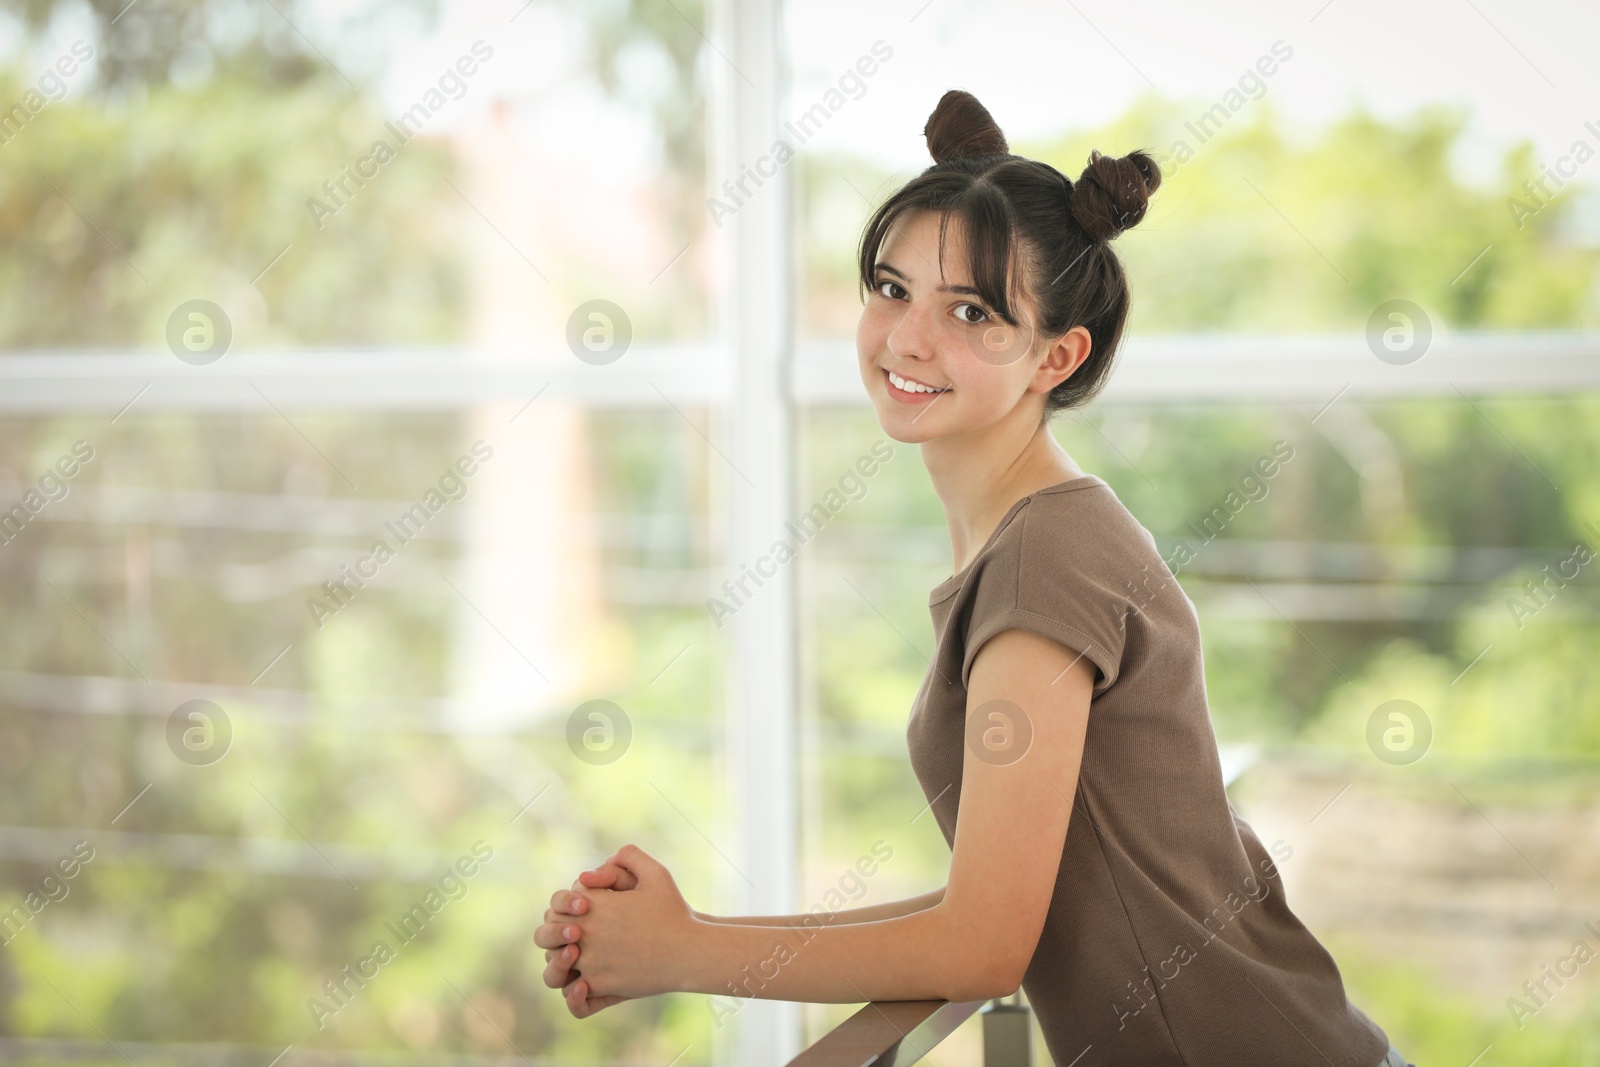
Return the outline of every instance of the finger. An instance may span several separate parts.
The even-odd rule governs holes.
[[[638,880],[635,873],[614,862],[608,862],[591,871],[581,872],[579,876],[580,884],[588,888],[609,888],[621,891],[632,889],[636,887]]]
[[[622,995],[607,995],[605,996],[588,998],[586,1001],[587,1015],[592,1015],[602,1009],[632,998]]]
[[[565,988],[573,978],[571,971],[579,953],[577,945],[570,945],[557,952],[552,952],[543,973],[543,980],[548,988]]]
[[[653,872],[660,868],[660,863],[636,845],[629,844],[622,847],[608,862],[613,863],[627,870],[637,878],[642,878],[647,871]]]
[[[579,872],[578,879],[574,884],[575,888],[581,887],[594,888],[611,888],[620,870],[609,864],[603,863],[597,867]]]
[[[541,981],[549,988],[564,988],[570,979],[570,969],[565,962],[553,958],[546,963],[541,974]]]
[[[588,990],[588,982],[580,977],[575,979],[563,990],[569,1012],[575,1017],[581,1019],[590,1014],[585,1003]]]
[[[583,914],[588,908],[588,900],[577,891],[587,888],[580,883],[575,882],[572,890],[559,890],[552,895],[549,913],[569,915]]]
[[[594,868],[579,873],[579,885],[592,888],[617,888],[619,882],[630,880],[631,873],[613,860],[606,861]]]
[[[546,949],[558,950],[568,943],[579,940],[583,934],[580,927],[570,923],[550,923],[537,926],[533,937],[537,947]]]

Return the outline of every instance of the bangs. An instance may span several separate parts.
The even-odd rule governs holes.
[[[953,220],[967,242],[970,283],[997,317],[1014,326],[1021,326],[1015,311],[1023,267],[1020,246],[1013,241],[1012,220],[1002,193],[989,182],[964,180],[958,185],[949,180],[954,175],[931,173],[913,181],[879,208],[864,231],[857,269],[863,291],[874,288],[875,267],[884,242],[902,217],[924,209],[940,214],[938,253],[940,274],[943,281],[948,232]]]

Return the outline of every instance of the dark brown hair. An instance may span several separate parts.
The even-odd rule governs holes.
[[[862,292],[873,287],[877,256],[893,224],[905,213],[925,209],[940,213],[939,255],[942,264],[948,224],[953,215],[961,220],[967,240],[973,284],[995,315],[1012,326],[1023,326],[1016,308],[1023,286],[1032,299],[1041,336],[1056,337],[1078,324],[1087,328],[1092,340],[1091,352],[1080,367],[1047,395],[1043,417],[1088,403],[1107,381],[1129,309],[1130,295],[1125,272],[1109,241],[1144,218],[1150,195],[1160,186],[1161,172],[1151,155],[1137,149],[1124,157],[1108,157],[1095,150],[1076,183],[1046,163],[1011,154],[1006,139],[988,111],[969,92],[946,91],[926,123],[924,133],[934,163],[881,204],[865,227],[857,259]]]

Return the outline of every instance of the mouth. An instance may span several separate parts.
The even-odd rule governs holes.
[[[928,402],[951,391],[950,386],[934,392],[930,392],[918,390],[914,391],[903,389],[895,384],[888,370],[883,370],[887,390],[892,398],[901,402],[915,404]]]

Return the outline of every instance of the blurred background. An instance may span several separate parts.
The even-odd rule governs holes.
[[[926,593],[952,570],[944,516],[915,451],[882,436],[854,369],[855,241],[875,204],[928,163],[921,125],[946,88],[975,92],[1021,152],[1078,175],[1090,150],[1154,152],[1166,174],[1147,219],[1117,241],[1135,292],[1127,343],[1108,393],[1053,432],[1150,529],[1200,613],[1211,707],[1235,806],[1266,842],[1284,841],[1287,900],[1338,959],[1352,997],[1416,1063],[1568,1065],[1600,1058],[1600,592],[1600,210],[1595,8],[1506,3],[1053,4],[490,0],[10,0],[0,5],[0,979],[0,1058],[19,1063],[711,1063],[815,1040],[858,1006],[752,1003],[720,1023],[711,997],[678,994],[627,1003],[580,1023],[543,984],[531,937],[552,892],[629,840],[666,862],[695,908],[724,914],[883,902],[943,885],[950,857],[906,760],[904,725],[933,645]],[[779,538],[798,550],[734,602],[727,590]],[[934,1051],[931,1064],[971,1062],[976,1021]],[[893,854],[869,879],[850,872],[881,841]],[[801,544],[782,524],[822,515]],[[427,925],[393,933],[421,901]]]

